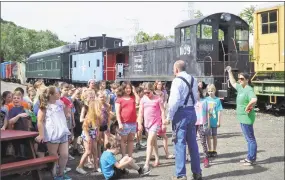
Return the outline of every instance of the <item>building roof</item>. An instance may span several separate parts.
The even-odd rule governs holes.
[[[47,56],[62,54],[68,52],[69,52],[73,49],[75,49],[76,44],[70,44],[66,45],[58,47],[51,49],[41,52],[36,53],[31,55],[28,59],[28,60],[32,59],[41,58]]]

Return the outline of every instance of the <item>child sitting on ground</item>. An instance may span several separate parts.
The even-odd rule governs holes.
[[[118,154],[119,150],[119,146],[116,144],[116,140],[114,138],[110,137],[108,138],[108,142],[106,145],[106,151],[104,151],[100,159],[100,166],[103,174],[106,180],[111,180],[118,179],[123,175],[129,174],[128,173],[128,172],[125,168],[129,167],[138,171],[139,175],[143,176],[144,175],[150,174],[150,170],[146,171],[143,170],[143,168],[138,166],[131,157],[127,156],[127,155],[123,157],[120,161],[116,161],[115,155]]]

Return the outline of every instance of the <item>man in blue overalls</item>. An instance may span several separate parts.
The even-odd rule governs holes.
[[[196,135],[195,124],[197,119],[194,107],[198,94],[198,85],[197,80],[190,75],[186,73],[186,66],[185,61],[179,60],[174,63],[174,74],[176,77],[173,81],[171,86],[171,90],[169,100],[169,110],[167,120],[172,122],[173,138],[175,145],[175,163],[176,175],[171,179],[176,180],[186,180],[186,169],[185,165],[186,161],[186,143],[188,144],[191,160],[191,168],[193,175],[193,180],[202,180],[201,170],[200,165],[200,159],[198,147],[196,139]]]

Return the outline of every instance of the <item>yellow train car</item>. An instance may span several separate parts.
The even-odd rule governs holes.
[[[284,77],[284,2],[279,2],[278,4],[270,3],[266,7],[257,9],[254,14],[254,68],[255,74],[252,79],[252,83],[254,87],[254,90],[258,97],[261,106],[270,107],[278,110],[285,107],[284,92],[284,84],[285,86]]]

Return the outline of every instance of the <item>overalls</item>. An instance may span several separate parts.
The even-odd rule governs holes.
[[[200,163],[200,159],[198,145],[196,139],[196,129],[195,124],[197,119],[195,110],[194,106],[187,106],[190,95],[192,100],[193,104],[195,103],[193,94],[192,90],[194,79],[195,78],[191,77],[191,87],[185,78],[181,77],[176,77],[183,80],[187,84],[189,91],[185,100],[183,106],[180,106],[174,116],[172,124],[172,129],[174,133],[175,153],[175,161],[176,177],[186,176],[186,166],[185,168],[186,160],[186,142],[188,145],[189,151],[191,159],[191,167],[192,173],[198,174],[201,173]]]

